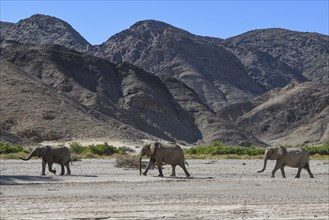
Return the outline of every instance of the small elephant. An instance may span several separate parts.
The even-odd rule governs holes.
[[[56,163],[61,165],[61,171],[60,175],[64,175],[65,171],[64,166],[66,167],[67,171],[66,175],[71,175],[71,171],[69,165],[71,161],[71,153],[69,149],[67,147],[63,146],[37,146],[39,147],[35,147],[28,157],[29,158],[21,158],[20,156],[20,159],[25,160],[25,161],[31,159],[33,156],[42,157],[42,174],[40,175],[45,175],[45,170],[47,162],[49,171],[55,174],[56,174],[56,170],[54,169],[53,171],[52,167],[53,163]]]
[[[145,144],[143,147],[140,154],[140,176],[142,173],[141,164],[141,160],[144,155],[146,155],[151,158],[150,159],[148,165],[143,173],[146,177],[148,171],[155,163],[156,161],[159,173],[158,177],[159,176],[163,177],[162,168],[162,164],[170,164],[172,167],[172,172],[170,176],[176,176],[175,169],[178,164],[184,171],[187,177],[191,176],[184,165],[188,163],[185,160],[184,154],[182,149],[179,145],[171,143],[170,143],[151,142],[153,143]]]
[[[282,146],[278,147],[269,147],[265,150],[264,159],[264,166],[262,170],[256,172],[262,172],[265,170],[267,161],[268,159],[272,160],[276,160],[276,164],[274,169],[273,169],[271,177],[274,178],[275,174],[278,169],[281,169],[282,177],[286,178],[284,170],[284,166],[289,166],[294,168],[298,168],[298,170],[297,174],[295,178],[300,178],[300,173],[303,168],[307,170],[309,174],[310,178],[314,178],[313,174],[311,172],[309,162],[309,152],[305,151],[304,149],[298,148],[286,148]]]

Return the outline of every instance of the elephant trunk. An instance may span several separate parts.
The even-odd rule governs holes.
[[[139,166],[140,176],[142,173],[142,157],[140,157],[139,160]]]
[[[21,158],[19,159],[26,161],[31,159],[34,155],[34,151],[33,150],[27,158],[18,157]]]
[[[264,171],[266,167],[268,158],[266,157],[264,157],[264,165],[262,170],[256,172],[258,172],[259,173]]]

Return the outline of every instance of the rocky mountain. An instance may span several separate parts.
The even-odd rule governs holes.
[[[287,144],[320,143],[329,142],[328,128],[328,92],[327,87],[329,80],[329,36],[315,33],[307,33],[278,29],[255,30],[225,40],[216,38],[198,36],[160,21],[148,20],[137,22],[128,29],[116,34],[100,45],[91,45],[67,23],[57,18],[43,15],[36,15],[15,23],[0,22],[1,64],[6,71],[1,71],[1,75],[6,81],[1,80],[1,97],[1,137],[14,135],[18,138],[28,138],[36,141],[77,138],[127,139],[131,140],[156,139],[194,143],[210,142],[220,140],[230,144],[265,146],[264,142],[272,144]],[[10,91],[17,87],[19,92],[21,85],[33,87],[30,93],[18,92],[12,100]],[[20,110],[31,108],[28,104],[39,107],[35,114]],[[13,102],[28,99],[30,103]],[[92,131],[87,131],[88,124],[92,125]],[[89,121],[79,123],[79,118]],[[66,103],[65,108],[57,103]],[[48,120],[47,111],[51,112]],[[25,80],[18,80],[21,76]]]
[[[250,111],[238,118],[237,125],[242,128],[248,130],[267,143],[305,144],[317,142],[328,142],[329,138],[329,86],[311,82],[300,83],[293,82],[283,88],[276,88],[253,100],[255,107]]]
[[[286,86],[292,79],[301,82],[308,80],[322,84],[329,84],[329,37],[316,33],[308,33],[291,31],[283,29],[262,29],[248,32],[225,40],[222,45],[237,56],[246,68],[249,75],[257,82],[265,86],[268,90],[273,88]]]
[[[52,86],[51,82],[47,82],[40,77],[40,75],[35,75],[27,72],[20,66],[1,58],[1,94],[0,98],[1,102],[1,119],[0,123],[1,131],[1,139],[18,142],[17,137],[28,139],[35,142],[48,141],[91,140],[106,140],[110,139],[119,140],[130,140],[138,137],[138,139],[153,139],[150,136],[101,113],[85,105],[81,105],[78,101]],[[8,135],[15,136],[16,140]]]
[[[129,28],[115,35],[104,43],[97,47],[97,52],[93,55],[109,59],[115,63],[124,62],[128,62],[157,75],[164,78],[172,77],[178,79],[183,82],[195,91],[199,96],[202,101],[215,111],[217,111],[227,104],[250,99],[261,94],[265,91],[261,86],[253,81],[247,74],[244,67],[236,57],[218,44],[219,39],[214,39],[197,36],[162,22],[151,20],[138,22]]]
[[[0,127],[4,130],[19,136],[37,141],[77,138],[83,138],[118,139],[122,137],[129,140],[153,139],[157,138],[172,141],[178,140],[193,143],[197,141],[208,142],[218,140],[223,140],[227,143],[236,144],[244,143],[265,146],[262,142],[229,122],[218,125],[219,131],[199,128],[201,124],[195,123],[195,119],[189,110],[179,103],[171,93],[165,83],[156,76],[127,63],[114,64],[106,60],[84,54],[55,45],[34,45],[22,44],[10,41],[6,41],[1,44],[2,69],[8,70],[1,73],[5,80],[1,82],[1,86],[4,90],[1,95],[1,111],[2,119]],[[232,136],[226,137],[225,129],[240,137],[236,139]],[[9,93],[15,86],[18,91],[16,97]],[[198,110],[200,114],[211,112],[209,108]],[[203,122],[203,125],[210,126],[211,122]],[[10,72],[13,72],[20,76],[11,75]],[[212,118],[217,116],[212,112]],[[16,100],[26,100],[21,102]]]
[[[1,22],[0,34],[4,39],[9,40],[15,40],[22,43],[43,44],[56,44],[64,46],[68,48],[77,50],[78,51],[85,51],[89,50],[93,47],[70,25],[64,21],[54,17],[38,14],[37,14],[25,19],[21,20],[15,24],[5,22]]]
[[[0,33],[4,33],[2,32],[8,29],[14,25],[14,23],[0,21]]]

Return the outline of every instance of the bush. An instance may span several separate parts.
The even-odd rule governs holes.
[[[194,147],[186,150],[185,152],[188,154],[199,154],[218,155],[234,154],[237,155],[255,155],[264,154],[265,149],[261,148],[249,147],[241,147],[231,146],[233,147],[226,146],[221,142],[214,142],[213,144],[198,147]]]
[[[314,154],[325,155],[329,155],[329,144],[326,144],[322,146],[309,146],[301,147],[310,153],[310,155],[316,155]]]
[[[18,145],[14,146],[9,145],[9,144],[4,142],[0,142],[0,154],[4,154],[15,153],[23,151],[23,147]]]
[[[84,152],[85,150],[86,152],[86,147],[82,146],[81,144],[77,142],[74,142],[69,144],[70,145],[70,149],[72,153],[80,154]]]
[[[118,148],[111,145],[108,145],[108,143],[100,144],[96,145],[92,144],[93,145],[84,146],[77,142],[74,142],[70,144],[70,149],[73,154],[76,154],[81,155],[85,158],[95,158],[98,156],[107,156],[115,154],[115,153],[120,154],[127,154],[127,152],[132,152],[130,153],[136,152],[132,149],[127,147],[120,147]]]
[[[104,144],[94,145],[89,145],[88,147],[91,152],[98,155],[111,155],[115,153],[119,153],[119,150],[117,148],[112,146],[113,145],[109,145],[105,142]]]

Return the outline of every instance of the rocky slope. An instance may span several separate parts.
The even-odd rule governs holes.
[[[2,115],[1,128],[19,136],[39,141],[76,138],[85,138],[118,139],[123,136],[130,140],[143,139],[153,137],[171,141],[178,140],[192,143],[200,140],[206,142],[217,140],[223,140],[227,143],[236,144],[242,143],[257,144],[264,147],[264,144],[252,136],[237,128],[230,122],[221,125],[222,130],[228,129],[240,137],[234,140],[233,136],[225,137],[226,134],[213,130],[200,130],[192,114],[179,103],[172,95],[165,84],[156,76],[146,72],[130,64],[124,63],[116,65],[108,61],[54,45],[30,45],[4,41],[1,46],[1,58],[3,62],[3,69],[8,70],[3,72],[5,80],[1,83],[1,87],[6,91],[1,94],[1,109]],[[24,78],[35,79],[28,86],[30,92],[19,93],[15,96],[10,96],[10,90],[16,87],[19,91],[24,90],[21,86],[22,82],[16,83],[10,76],[10,72],[16,72],[22,77],[21,81],[30,82]],[[28,102],[16,102],[24,98]],[[36,109],[30,113],[31,106]],[[200,110],[201,114],[209,109]]]
[[[301,83],[293,82],[285,87],[272,90],[262,96],[258,97],[253,101],[256,107],[249,112],[240,117],[237,122],[240,127],[248,130],[259,138],[267,143],[271,143],[302,144],[328,142],[329,138],[329,90],[328,86],[310,82]]]
[[[112,118],[100,113],[89,107],[81,104],[74,99],[44,81],[37,76],[28,73],[22,68],[1,58],[1,110],[0,108],[1,118],[0,124],[1,130],[1,138],[10,141],[8,133],[12,134],[21,138],[25,138],[35,142],[50,141],[89,140],[105,140],[109,139],[120,140],[129,140],[138,137],[141,139],[146,138],[150,138],[150,136],[139,131]],[[120,129],[125,126],[124,130]]]
[[[319,33],[298,32],[281,29],[262,29],[248,32],[225,40],[222,45],[237,56],[246,68],[248,73],[254,80],[263,85],[268,89],[285,86],[293,79],[302,82],[308,80],[322,84],[329,84],[329,36],[318,34]]]
[[[115,35],[104,43],[97,47],[97,51],[94,55],[107,58],[116,63],[121,62],[128,62],[157,75],[165,78],[169,77],[173,77],[183,82],[195,91],[199,95],[200,99],[212,109],[216,111],[229,103],[232,103],[250,99],[264,92],[263,88],[256,83],[249,77],[240,61],[232,54],[220,46],[217,42],[219,39],[206,38],[197,36],[162,22],[151,20],[138,22],[126,30]]]

